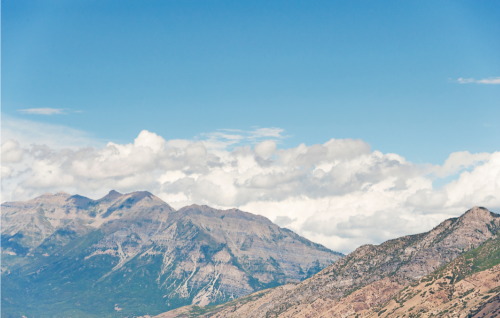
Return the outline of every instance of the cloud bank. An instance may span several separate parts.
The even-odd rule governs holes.
[[[494,211],[500,207],[500,152],[472,154],[468,152],[452,153],[443,165],[417,165],[396,154],[375,152],[364,140],[344,139],[332,139],[323,144],[307,145],[283,149],[278,147],[284,130],[277,128],[261,128],[250,131],[222,130],[190,140],[168,140],[144,129],[131,144],[119,144],[110,142],[103,146],[70,148],[61,145],[27,144],[15,139],[15,132],[11,131],[10,138],[2,143],[2,201],[25,200],[44,193],[63,191],[99,198],[112,189],[124,192],[147,189],[176,208],[194,203],[223,208],[237,207],[243,210],[265,216],[280,225],[289,228],[310,239],[342,252],[349,252],[361,244],[378,243],[398,236],[426,231],[446,218],[459,215],[474,205],[486,206]],[[452,181],[438,189],[433,188],[433,180],[456,175]]]

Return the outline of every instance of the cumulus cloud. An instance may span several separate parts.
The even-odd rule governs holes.
[[[481,163],[486,161],[490,158],[491,154],[487,153],[472,154],[466,151],[452,153],[446,160],[442,166],[434,166],[433,172],[439,177],[445,177],[456,174],[456,173],[465,169],[471,168]]]
[[[20,147],[18,142],[14,140],[11,139],[1,144],[1,159],[2,163],[15,163],[20,162],[25,151],[21,148]]]
[[[473,78],[458,78],[457,81],[458,83],[463,84],[473,83],[482,84],[500,84],[500,77],[491,77],[489,78],[477,80]]]
[[[271,140],[266,140],[262,142],[256,145],[255,145],[254,149],[257,155],[258,155],[264,158],[267,158],[275,152],[277,147],[275,142]]]
[[[283,130],[275,128],[257,128],[251,131],[224,130],[198,136],[190,140],[167,140],[152,132],[143,130],[131,144],[110,143],[101,146],[69,148],[9,140],[2,145],[2,156],[9,159],[2,162],[2,200],[25,200],[46,192],[64,191],[99,198],[113,188],[122,192],[145,190],[152,192],[176,208],[195,203],[222,208],[237,208],[264,216],[310,239],[342,252],[348,252],[362,244],[375,243],[403,235],[426,231],[446,218],[458,215],[476,204],[494,209],[500,207],[500,152],[472,154],[468,152],[453,153],[441,166],[415,164],[396,154],[375,152],[364,140],[344,139],[332,139],[323,144],[309,145],[302,144],[292,148],[279,148]],[[434,179],[455,176],[454,180],[438,189],[432,188]]]
[[[166,142],[162,137],[157,135],[157,134],[144,130],[142,131],[141,131],[139,135],[134,141],[134,146],[137,147],[146,147],[150,149],[154,152],[158,152],[164,149]]]

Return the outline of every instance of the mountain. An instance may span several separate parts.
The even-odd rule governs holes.
[[[500,240],[497,236],[475,249],[468,252],[404,289],[384,305],[367,312],[362,316],[369,317],[392,317],[418,315],[422,317],[493,317],[500,314]]]
[[[478,250],[491,251],[483,255],[493,255],[488,264],[498,264],[499,257],[494,247],[488,248],[489,244],[495,245],[498,239],[496,234],[500,227],[500,216],[483,208],[475,207],[458,218],[448,219],[427,233],[408,236],[388,241],[378,246],[370,245],[361,246],[349,255],[331,265],[312,277],[298,284],[288,284],[274,289],[266,290],[214,307],[200,308],[196,306],[185,307],[157,316],[161,317],[350,317],[378,317],[389,310],[383,311],[382,306],[407,287],[425,279],[426,275],[434,272],[469,251],[474,255]],[[407,317],[417,317],[412,310],[408,309]],[[493,273],[481,273],[487,277],[498,277]]]
[[[221,303],[244,296],[259,290],[305,279],[341,258],[342,254],[331,251],[271,222],[267,218],[238,210],[218,210],[205,206],[191,205],[177,211],[149,192],[135,192],[124,195],[112,190],[108,195],[98,200],[63,193],[47,194],[26,202],[9,202],[2,204],[2,316],[70,317],[114,317],[156,314],[182,306],[193,304],[201,306]]]

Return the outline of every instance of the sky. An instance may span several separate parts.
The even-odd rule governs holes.
[[[397,236],[425,231],[450,216],[457,216],[476,204],[500,211],[500,4],[496,1],[235,1],[39,1],[9,0],[1,2],[2,60],[1,114],[2,134],[2,201],[26,200],[47,192],[63,191],[99,198],[113,188],[122,192],[149,190],[176,208],[193,203],[225,208],[237,207],[266,217],[332,249],[347,252],[364,243],[378,243]]]

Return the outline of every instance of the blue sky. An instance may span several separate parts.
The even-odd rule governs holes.
[[[44,193],[62,191],[98,199],[113,189],[123,192],[148,190],[176,208],[192,204],[205,204],[218,208],[237,208],[264,216],[334,250],[348,252],[362,244],[379,242],[403,235],[427,231],[448,217],[460,215],[473,206],[483,206],[500,212],[500,1],[122,1],[50,1],[2,0],[2,202],[31,199]]]
[[[246,130],[256,126],[283,128],[287,137],[279,147],[321,143],[333,138],[360,138],[383,152],[395,152],[414,162],[442,163],[451,152],[465,150],[476,152],[497,150],[500,133],[500,85],[475,84],[459,84],[457,78],[485,79],[500,76],[500,4],[496,1],[348,1],[146,1],[17,1],[2,1],[2,113],[13,117],[64,125],[91,133],[97,138],[119,142],[130,142],[143,128],[169,139],[187,138],[225,128]],[[32,108],[63,109],[64,114],[47,116],[22,113],[18,110]]]

